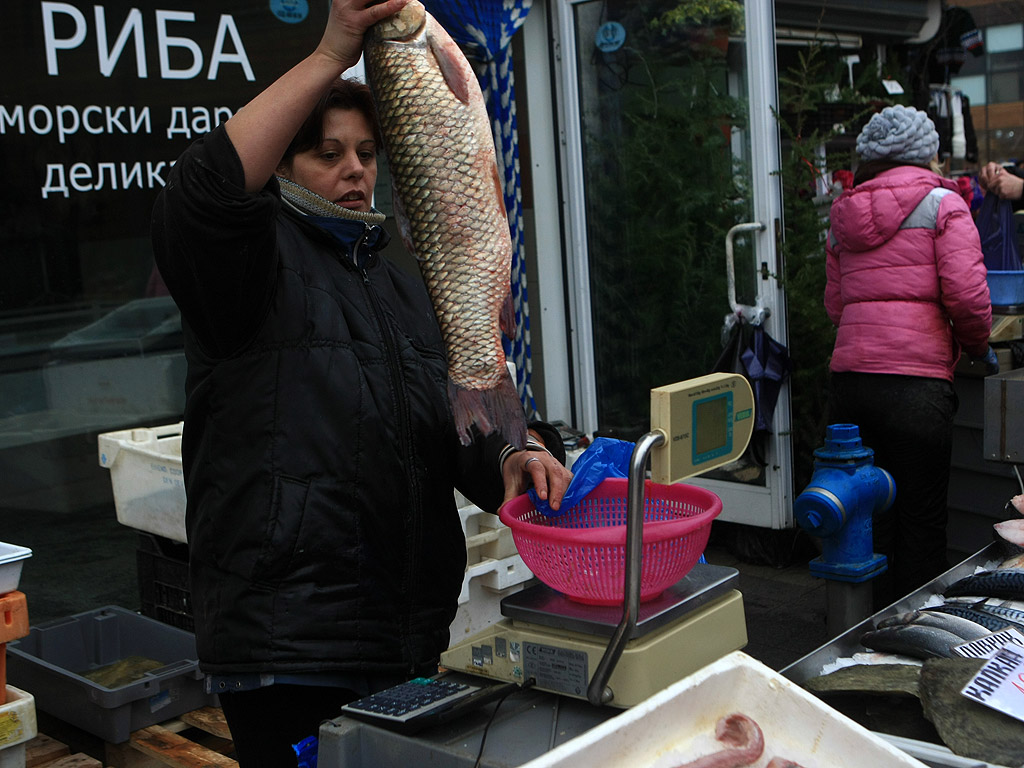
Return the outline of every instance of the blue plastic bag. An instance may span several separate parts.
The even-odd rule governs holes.
[[[528,492],[536,509],[546,516],[559,516],[579,503],[604,480],[609,477],[628,478],[630,462],[634,448],[634,443],[615,439],[598,437],[591,444],[577,459],[571,468],[574,474],[559,509],[553,510],[545,500],[541,500],[532,487]]]
[[[297,757],[297,768],[317,768],[318,760],[318,738],[315,736],[310,736],[296,744],[292,745]]]
[[[1002,199],[991,193],[986,195],[978,211],[975,219],[980,238],[986,268],[990,271],[1018,271],[1022,266],[1016,235],[1016,226],[1011,201]]]

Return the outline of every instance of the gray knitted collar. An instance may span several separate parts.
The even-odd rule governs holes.
[[[383,224],[386,219],[385,215],[374,209],[368,212],[354,211],[334,203],[292,181],[278,175],[277,178],[282,198],[291,208],[305,215],[354,220],[375,225]]]

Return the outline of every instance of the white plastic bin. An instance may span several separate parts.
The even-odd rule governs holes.
[[[525,765],[521,768],[619,768],[624,765],[648,768],[669,768],[724,748],[713,736],[717,719],[738,711],[754,719],[763,731],[765,746],[763,755],[749,766],[763,768],[775,756],[786,758],[808,768],[926,768],[925,764],[914,759],[743,652],[737,650],[672,685],[630,709]]]
[[[19,588],[18,587],[24,562],[32,553],[31,549],[8,543],[0,542],[0,596]]]
[[[99,463],[110,471],[117,518],[124,525],[182,543],[186,542],[185,519],[185,491],[182,468],[181,449],[181,435],[183,422],[171,425],[125,430],[101,434],[98,439]]]
[[[450,627],[451,644],[455,644],[481,631],[502,618],[500,612],[500,599],[521,590],[534,576],[517,553],[510,529],[494,515],[487,513],[475,506],[469,505],[459,509],[466,538],[467,554],[467,565],[456,616]]]

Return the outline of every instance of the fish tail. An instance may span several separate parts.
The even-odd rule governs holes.
[[[525,415],[515,386],[510,375],[506,375],[499,385],[491,389],[483,390],[467,389],[459,386],[449,379],[448,386],[449,399],[452,406],[456,428],[462,444],[468,446],[471,442],[470,427],[474,422],[485,436],[497,429],[508,443],[520,450],[525,446],[527,434]]]

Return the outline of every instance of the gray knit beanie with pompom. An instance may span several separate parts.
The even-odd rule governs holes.
[[[874,114],[857,138],[856,151],[863,161],[885,160],[910,164],[925,165],[935,156],[939,147],[939,136],[932,121],[925,112],[901,105],[884,108],[881,112]]]

